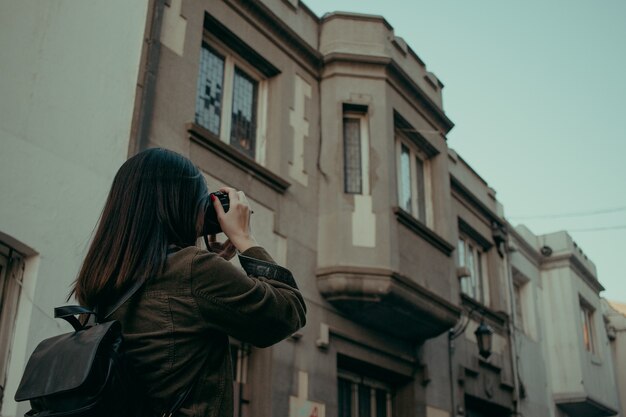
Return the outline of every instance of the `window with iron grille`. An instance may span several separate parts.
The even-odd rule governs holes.
[[[366,162],[363,160],[367,150],[364,148],[368,145],[365,130],[365,117],[362,115],[354,115],[346,114],[343,119],[344,167],[344,192],[354,194],[364,194],[364,174],[363,169]]]
[[[265,80],[251,67],[232,53],[227,48],[203,42],[201,50],[199,74],[197,87],[195,121],[224,142],[229,144],[242,153],[259,162],[258,146],[259,136],[263,134],[259,128],[259,120],[260,106],[265,105],[265,101],[260,98],[266,94]]]
[[[393,417],[392,396],[393,392],[391,386],[381,381],[376,380],[351,372],[340,370],[338,372],[338,417]]]

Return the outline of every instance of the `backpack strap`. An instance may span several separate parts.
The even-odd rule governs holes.
[[[93,315],[97,313],[87,308],[82,306],[75,306],[66,306],[58,307],[54,308],[54,317],[63,319],[70,323],[75,330],[78,331],[83,330],[84,326],[80,322],[75,316],[79,314],[86,314]]]
[[[144,284],[146,280],[137,280],[123,295],[112,307],[105,309],[102,313],[98,312],[98,316],[103,319],[97,321],[104,321],[110,317],[113,313],[139,290]]]

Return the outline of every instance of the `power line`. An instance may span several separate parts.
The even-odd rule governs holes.
[[[625,206],[607,209],[603,209],[591,211],[575,212],[559,214],[542,215],[532,216],[510,216],[511,219],[538,219],[576,217],[582,217],[603,214],[618,212],[622,211],[626,211],[626,205]]]
[[[569,232],[585,232],[600,231],[617,230],[626,229],[626,225],[618,225],[616,226],[601,227],[595,228],[571,229],[565,229]]]

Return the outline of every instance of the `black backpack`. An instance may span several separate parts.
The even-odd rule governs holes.
[[[120,301],[105,313],[100,321],[100,316],[90,309],[80,306],[67,306],[54,308],[55,318],[65,319],[74,327],[75,331],[43,340],[37,347],[30,357],[14,399],[19,402],[29,400],[32,409],[24,416],[33,417],[143,417],[152,416],[145,406],[143,394],[133,375],[129,360],[124,351],[121,323],[117,320],[106,321],[110,315],[135,293],[142,286],[143,282],[138,282],[124,294]],[[160,415],[171,416],[180,408],[192,389],[192,383],[176,398],[171,407]],[[80,314],[89,315],[96,319],[93,325],[83,325],[75,316]]]

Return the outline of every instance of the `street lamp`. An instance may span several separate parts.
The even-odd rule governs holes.
[[[492,347],[493,331],[491,327],[484,322],[482,319],[480,324],[474,333],[476,337],[479,349],[479,354],[486,360],[491,354]]]

